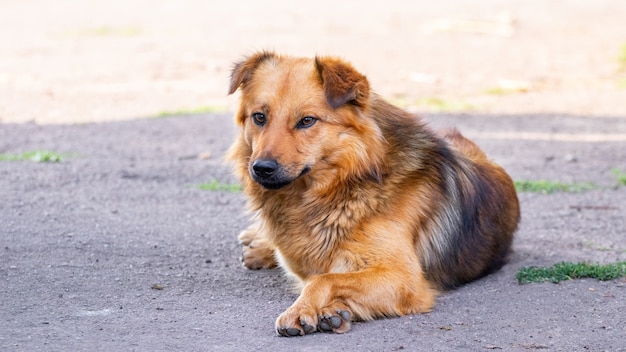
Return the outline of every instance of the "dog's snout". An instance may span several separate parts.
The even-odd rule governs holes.
[[[270,177],[276,173],[279,167],[278,163],[274,160],[270,159],[258,159],[253,162],[252,167],[253,171],[257,176],[262,178],[266,178]]]

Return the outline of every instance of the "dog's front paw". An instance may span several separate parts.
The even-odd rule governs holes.
[[[289,337],[300,336],[312,333],[316,331],[318,322],[316,311],[306,306],[298,306],[294,305],[281,314],[276,321],[276,331],[279,335]]]
[[[352,314],[348,308],[342,304],[333,304],[322,309],[318,312],[304,305],[294,305],[281,314],[277,320],[276,325],[276,330],[279,335],[289,337],[300,336],[318,331],[324,332],[343,333],[349,331],[351,326]]]
[[[242,256],[241,260],[246,268],[255,270],[260,269],[271,269],[276,267],[277,263],[274,256],[274,250],[263,246],[257,246],[253,241],[252,243],[242,248]]]
[[[258,269],[268,269],[275,268],[277,264],[274,251],[265,240],[265,239],[258,234],[255,229],[250,228],[241,232],[239,236],[239,241],[242,245],[242,254],[241,261],[246,268],[255,270]]]

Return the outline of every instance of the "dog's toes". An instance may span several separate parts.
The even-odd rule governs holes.
[[[303,331],[297,328],[278,328],[277,331],[278,334],[282,336],[289,337],[299,336],[303,335]]]
[[[307,324],[303,322],[301,322],[301,324],[303,328],[305,334],[310,334],[316,331],[316,330],[315,326]]]
[[[331,332],[335,329],[339,328],[341,326],[342,322],[341,318],[337,316],[325,316],[327,317],[322,317],[320,318],[320,322],[319,324],[320,330],[327,332]]]
[[[351,321],[351,315],[350,311],[344,310],[339,310],[338,312],[341,317],[346,321]]]
[[[288,337],[299,336],[313,333],[317,331],[337,333],[344,333],[350,330],[351,326],[352,314],[347,305],[336,303],[317,311],[305,305],[296,305],[289,308],[276,320],[276,331],[279,335]]]
[[[318,326],[320,330],[325,332],[344,333],[350,330],[351,324],[351,313],[347,310],[337,309],[333,311],[326,311],[326,313],[318,318],[319,320]]]
[[[288,337],[302,336],[306,334],[310,334],[316,332],[317,321],[316,321],[315,316],[311,310],[306,308],[290,307],[276,320],[276,331],[278,335]]]
[[[317,329],[313,326],[301,321],[300,324],[300,328],[294,327],[277,327],[277,333],[282,336],[289,337],[302,336],[302,335],[314,333]]]

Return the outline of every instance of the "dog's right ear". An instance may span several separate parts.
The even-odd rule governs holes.
[[[230,86],[228,94],[233,94],[240,86],[244,85],[249,82],[255,69],[264,61],[277,58],[277,55],[273,52],[267,51],[263,51],[255,54],[236,64],[231,73],[231,79]]]

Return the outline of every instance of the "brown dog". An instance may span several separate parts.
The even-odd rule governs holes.
[[[241,88],[241,101],[236,121],[242,130],[229,152],[255,215],[253,225],[241,233],[244,266],[252,269],[271,268],[279,264],[301,284],[301,295],[276,321],[276,331],[282,336],[296,336],[320,331],[347,332],[352,321],[425,312],[431,309],[438,292],[472,281],[498,269],[505,263],[519,219],[519,205],[512,181],[503,169],[490,161],[478,147],[455,130],[438,135],[430,131],[417,117],[389,104],[371,91],[367,79],[349,64],[335,58],[319,57],[312,59],[280,56],[270,52],[260,52],[237,64],[232,72],[230,94]]]

